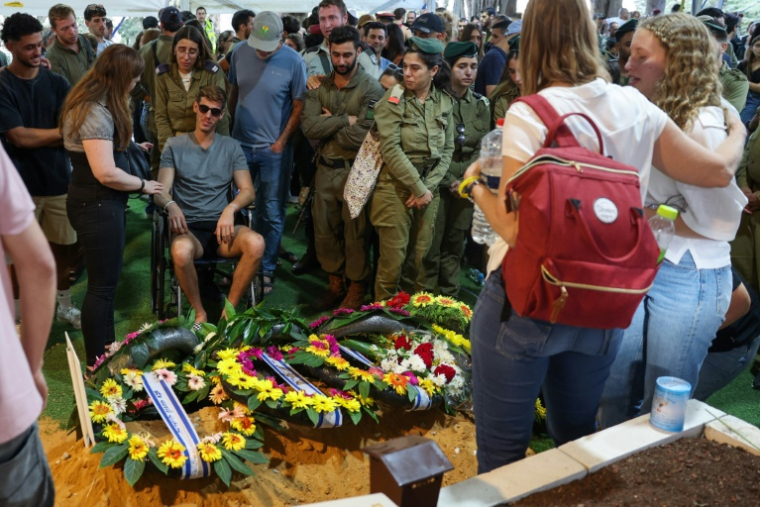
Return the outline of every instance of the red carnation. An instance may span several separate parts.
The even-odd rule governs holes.
[[[386,307],[395,308],[401,308],[405,306],[409,303],[410,299],[410,295],[407,293],[402,291],[392,298],[386,303]]]
[[[442,364],[437,366],[433,373],[436,375],[444,375],[447,383],[451,382],[456,374],[456,372],[453,367],[448,365]]]
[[[411,341],[406,337],[407,336],[401,335],[396,338],[394,345],[395,349],[398,350],[402,348],[408,351],[411,349]]]
[[[432,367],[433,363],[434,356],[433,345],[430,343],[423,343],[416,347],[413,353],[418,355],[423,360],[425,364],[428,369]]]

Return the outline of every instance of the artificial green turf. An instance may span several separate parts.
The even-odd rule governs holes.
[[[117,338],[136,330],[145,322],[152,322],[157,319],[150,310],[150,268],[151,221],[144,214],[145,203],[138,199],[132,199],[127,214],[127,239],[124,257],[124,265],[116,297],[115,325]],[[74,400],[65,349],[64,332],[68,332],[80,358],[84,360],[84,349],[81,332],[61,323],[54,322],[45,359],[44,369],[50,391],[50,395],[45,415],[63,424],[67,422],[72,412]],[[326,274],[319,272],[295,277],[290,271],[290,265],[285,261],[275,274],[274,290],[265,300],[266,306],[277,308],[291,308],[299,304],[304,305],[302,316],[314,317],[308,306],[325,288]],[[711,405],[760,427],[760,392],[751,388],[751,375],[745,371],[740,377],[708,400]],[[285,233],[282,242],[283,246],[300,257],[305,249],[305,240],[302,226],[293,236],[293,229],[297,216],[295,208],[289,206]],[[472,306],[479,288],[470,280],[465,277],[463,269],[461,299]],[[80,308],[86,286],[86,273],[72,289],[74,303]],[[551,447],[551,443],[546,439],[539,439],[534,446],[541,450]],[[218,312],[209,314],[211,319],[218,318]]]

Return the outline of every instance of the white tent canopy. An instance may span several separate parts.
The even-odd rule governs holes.
[[[183,0],[179,9],[194,11],[197,6],[204,6],[210,14],[230,14],[241,9],[250,9],[257,13],[267,10],[283,13],[310,13],[319,0],[255,0]],[[8,16],[16,12],[23,12],[36,16],[46,16],[50,7],[59,2],[72,6],[78,17],[82,17],[86,6],[99,0],[18,0],[0,3],[0,16]],[[106,8],[109,17],[133,17],[156,16],[159,10],[172,2],[168,0],[122,0],[111,2],[100,0]],[[366,0],[346,0],[348,7],[360,13],[374,13],[378,11],[391,11],[398,7],[419,12],[425,5],[428,10],[434,9],[435,0]],[[446,0],[438,0],[438,4],[445,4]]]

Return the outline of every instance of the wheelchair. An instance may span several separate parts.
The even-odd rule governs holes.
[[[182,316],[182,306],[183,294],[178,280],[174,274],[174,267],[170,253],[171,235],[167,212],[159,209],[154,212],[152,227],[151,252],[151,309],[157,316],[160,321],[173,315],[172,309],[176,309],[176,316]],[[232,280],[233,273],[239,258],[216,257],[209,259],[201,259],[194,261],[196,270],[208,269],[212,276],[219,275]],[[263,276],[259,271],[254,277],[244,298],[248,307],[254,306],[263,301]],[[253,215],[253,208],[249,207],[238,212],[235,219],[235,225],[245,225],[252,229]],[[221,269],[226,265],[230,269]],[[167,290],[170,296],[167,300]]]

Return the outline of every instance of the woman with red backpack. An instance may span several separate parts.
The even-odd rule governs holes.
[[[541,113],[517,100],[505,115],[502,174],[498,194],[492,194],[479,178],[480,168],[476,162],[468,169],[461,190],[477,203],[496,232],[509,247],[503,267],[491,273],[477,303],[471,329],[474,393],[479,472],[485,472],[523,458],[531,438],[534,403],[542,387],[546,404],[548,430],[558,445],[595,432],[595,418],[604,386],[624,332],[647,287],[633,291],[610,289],[595,293],[590,285],[565,283],[559,277],[596,277],[597,268],[585,273],[582,257],[558,276],[555,270],[565,259],[547,259],[543,252],[547,245],[526,243],[539,232],[537,222],[523,223],[529,216],[582,228],[583,234],[567,238],[567,251],[599,257],[606,250],[617,252],[609,258],[617,263],[630,257],[619,252],[621,244],[632,244],[632,254],[649,254],[647,269],[608,272],[602,263],[593,265],[608,274],[607,286],[624,285],[643,273],[653,280],[656,271],[657,247],[643,214],[643,201],[653,163],[673,179],[701,187],[728,186],[740,159],[746,133],[738,118],[729,117],[729,137],[712,153],[687,137],[670,118],[635,89],[611,85],[598,46],[592,19],[585,0],[532,0],[524,12],[520,59],[524,96],[539,95],[541,99],[527,99],[532,105],[549,104]],[[587,202],[567,197],[563,208],[552,214],[536,214],[536,206],[545,195],[565,192],[565,188],[535,188],[528,192],[515,191],[517,180],[508,182],[542,148],[547,137],[558,141],[568,160],[551,162],[558,175],[569,177],[575,172],[592,186],[603,180],[613,194],[623,187],[630,200],[631,172],[642,182],[634,181],[634,201],[629,209],[618,209],[612,199],[602,198]],[[540,117],[549,118],[548,111],[558,115],[581,112],[589,118],[571,117],[565,120],[566,127],[549,130]],[[600,234],[608,225],[611,231],[627,225],[637,232],[625,237]],[[621,318],[605,302],[620,303],[627,313]],[[520,285],[530,269],[536,282],[524,287]],[[596,157],[595,165],[583,161]]]

